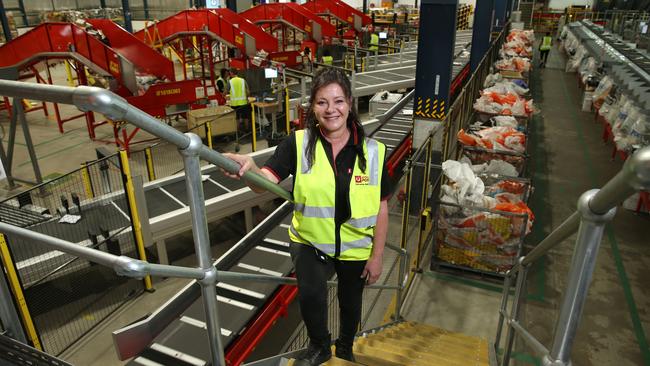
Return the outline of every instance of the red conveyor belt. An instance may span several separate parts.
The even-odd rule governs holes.
[[[255,50],[263,49],[267,52],[276,52],[278,47],[276,39],[269,35],[246,19],[228,9],[203,9],[201,10],[185,10],[155,23],[158,33],[163,41],[173,39],[185,33],[202,33],[209,32],[228,45],[238,48],[245,54],[252,56],[251,52],[247,52],[245,40],[247,35],[255,42]],[[145,41],[145,29],[133,34],[140,40]],[[148,31],[153,31],[151,26]]]
[[[123,86],[122,68],[120,57],[116,52],[78,26],[70,23],[44,23],[0,47],[0,67],[13,67],[22,70],[46,58],[75,58],[87,66],[111,75]]]
[[[333,0],[310,0],[301,6],[316,14],[321,15],[329,14],[344,22],[349,24],[354,28],[355,15],[361,18],[361,26],[365,26],[371,24],[371,18],[345,3],[341,1]],[[356,30],[360,32],[360,29]]]
[[[295,3],[274,3],[270,4],[262,4],[249,9],[239,14],[256,24],[283,21],[306,33],[313,39],[317,41],[325,40],[336,36],[336,30],[334,26],[310,11]],[[315,33],[314,24],[320,25],[322,39],[315,39],[319,36]]]
[[[102,31],[109,40],[111,48],[132,62],[136,67],[137,71],[155,76],[161,79],[166,79],[173,82],[175,79],[174,67],[171,61],[159,53],[127,31],[112,21],[107,19],[88,19],[87,22],[93,25],[93,27]]]

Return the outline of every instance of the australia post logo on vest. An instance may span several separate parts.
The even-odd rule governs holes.
[[[354,178],[355,184],[358,185],[368,185],[370,180],[370,177],[367,175],[355,175]]]

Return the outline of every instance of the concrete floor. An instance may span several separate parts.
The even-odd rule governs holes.
[[[532,77],[533,95],[542,112],[534,119],[530,167],[536,191],[531,199],[531,206],[536,216],[535,229],[528,239],[529,246],[537,243],[574,210],[577,198],[584,190],[601,186],[622,167],[621,160],[610,161],[611,145],[604,145],[600,139],[602,126],[593,123],[593,114],[580,111],[581,93],[578,89],[575,75],[563,73],[564,58],[553,49],[547,69],[533,71]],[[650,353],[645,335],[650,323],[650,298],[643,289],[650,270],[646,245],[650,233],[648,216],[640,216],[621,208],[615,220],[608,228],[601,249],[582,323],[577,335],[572,360],[577,365],[650,365]],[[501,296],[499,283],[488,283],[459,276],[425,271],[414,283],[402,314],[407,319],[493,340],[496,329],[497,311]],[[548,348],[572,253],[573,238],[555,249],[532,270],[528,282],[528,296],[522,310],[523,322]],[[42,117],[41,112],[35,112],[28,117],[43,175],[61,174],[78,167],[80,163],[94,158],[94,148],[101,146],[113,147],[112,143],[93,142],[88,139],[84,121],[78,120],[65,125],[66,134],[59,134],[53,121]],[[115,357],[109,332],[151,312],[188,282],[168,279],[156,281],[156,293],[147,293],[122,308],[108,321],[63,354],[63,358],[76,365],[123,365]],[[29,159],[23,146],[18,145],[16,153],[15,175],[31,179]],[[540,360],[517,341],[515,359],[521,365],[539,365]],[[112,130],[105,125],[97,130],[102,139],[111,140]],[[7,142],[7,120],[5,112],[0,112],[0,123],[4,128],[3,143]],[[392,230],[391,237],[398,238],[399,232]],[[151,138],[142,132],[138,139]],[[245,144],[241,152],[248,151]]]

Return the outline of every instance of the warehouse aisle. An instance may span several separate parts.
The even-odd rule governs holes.
[[[602,125],[594,123],[593,113],[581,112],[582,91],[578,89],[576,75],[564,73],[564,58],[555,47],[550,56],[547,69],[534,70],[531,80],[534,100],[542,112],[534,118],[532,137],[529,144],[531,157],[529,168],[535,189],[530,205],[536,216],[535,228],[527,241],[529,247],[539,242],[575,210],[577,200],[584,191],[601,186],[622,168],[622,160],[611,161],[611,143],[606,145],[601,141]],[[650,274],[650,251],[647,246],[650,235],[650,217],[619,208],[615,221],[607,229],[601,247],[581,326],[576,337],[572,362],[577,365],[650,365],[650,355],[646,335],[650,328],[650,296],[645,290],[646,280]],[[424,274],[415,285],[415,293],[409,298],[404,316],[408,319],[494,340],[501,286],[433,272]],[[559,305],[565,284],[575,238],[575,234],[536,265],[529,276],[527,298],[522,311],[522,319],[527,328],[549,348]],[[540,365],[542,361],[519,341],[515,346],[514,365]]]
[[[600,187],[620,170],[623,164],[621,160],[611,161],[612,144],[603,144],[601,137],[603,126],[594,122],[594,114],[581,111],[582,91],[578,88],[576,74],[564,72],[565,57],[554,47],[547,69],[535,70],[532,77],[533,95],[542,112],[535,118],[530,165],[536,190],[532,200],[532,209],[537,217],[536,228],[527,243],[537,243],[554,228],[558,226],[575,208],[577,199],[585,190]],[[614,222],[608,226],[603,239],[581,326],[578,331],[573,354],[573,363],[579,365],[650,365],[650,360],[646,336],[650,323],[650,297],[644,289],[650,270],[647,244],[650,220],[647,215],[641,216],[620,207]],[[570,263],[575,235],[557,247],[535,270],[529,280],[528,300],[523,312],[524,319],[534,334],[544,340],[550,340]]]

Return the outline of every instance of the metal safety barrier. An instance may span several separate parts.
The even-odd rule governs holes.
[[[195,249],[198,260],[199,268],[192,268],[155,264],[121,255],[113,254],[78,245],[65,240],[4,223],[0,223],[0,232],[17,236],[34,243],[43,244],[55,249],[114,269],[117,274],[128,277],[141,278],[153,275],[170,277],[193,278],[200,284],[204,308],[212,365],[225,365],[217,308],[216,283],[220,281],[259,281],[283,284],[296,284],[295,278],[258,275],[220,271],[212,264],[200,165],[200,158],[214,164],[231,173],[236,174],[240,168],[238,164],[204,145],[196,134],[182,134],[171,127],[161,123],[157,119],[130,105],[124,99],[109,91],[103,89],[83,86],[78,88],[33,84],[0,80],[0,95],[77,105],[80,110],[100,112],[113,120],[130,122],[136,126],[177,146],[183,157]],[[287,200],[292,201],[292,195],[281,187],[269,181],[262,176],[248,171],[242,178],[254,185],[261,187]],[[372,285],[367,288],[402,290],[407,280],[407,276],[397,286]],[[406,253],[400,252],[401,256],[406,260]],[[139,229],[136,223],[134,230]]]
[[[543,357],[543,364],[563,366],[571,364],[570,357],[577,329],[579,325],[592,277],[605,226],[615,217],[617,205],[636,191],[650,189],[650,147],[645,147],[634,154],[627,160],[620,172],[605,184],[602,188],[587,191],[579,198],[576,211],[572,214],[525,256],[521,257],[518,262],[506,275],[504,280],[503,293],[499,314],[499,321],[494,346],[498,350],[505,323],[507,330],[503,356],[498,365],[509,365],[516,334],[538,354]],[[556,321],[550,351],[519,323],[519,312],[527,276],[530,266],[577,231],[578,232],[567,282]],[[513,282],[515,287],[510,313],[506,312]]]

